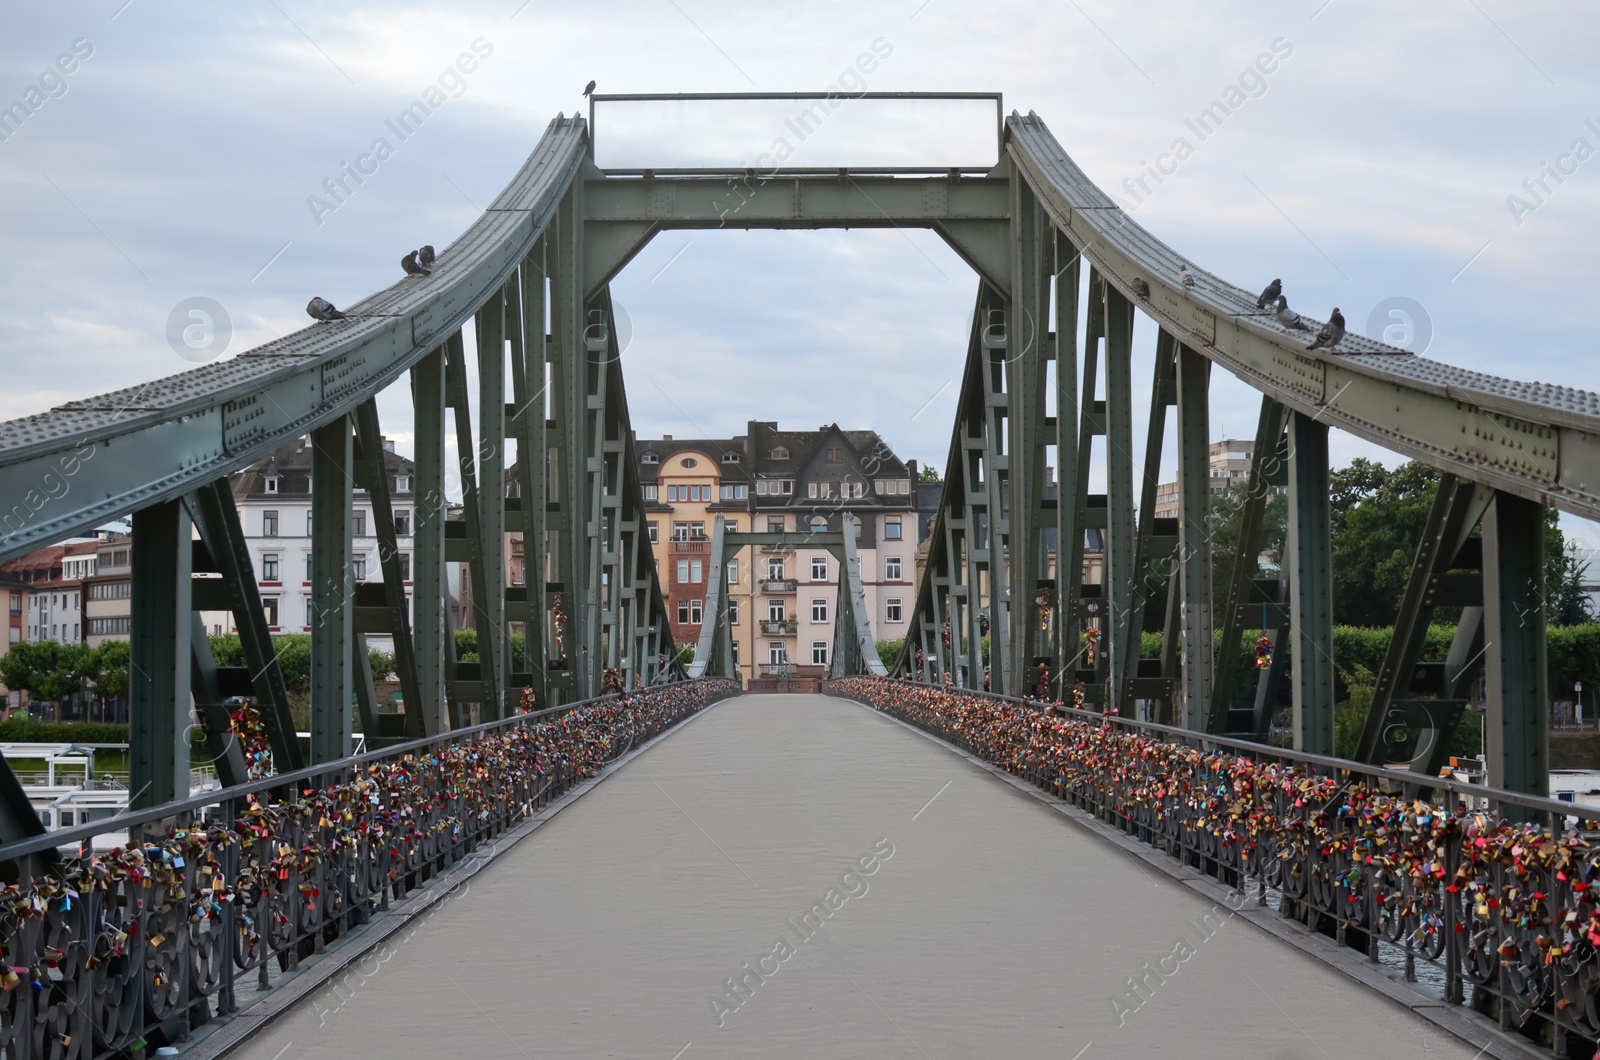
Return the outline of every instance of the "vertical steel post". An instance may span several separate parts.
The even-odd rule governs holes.
[[[445,700],[447,622],[445,618],[447,587],[445,552],[445,522],[447,513],[444,478],[445,404],[444,354],[442,348],[430,352],[411,369],[415,433],[414,437],[416,482],[413,533],[413,621],[418,662],[419,706],[427,734],[437,734],[448,728]]]
[[[1057,469],[1055,615],[1053,622],[1054,649],[1052,660],[1054,686],[1057,696],[1064,701],[1070,697],[1069,675],[1077,652],[1075,611],[1082,575],[1083,531],[1080,514],[1079,461],[1078,319],[1080,287],[1080,254],[1064,233],[1055,232],[1056,323],[1055,328]]]
[[[1045,486],[1046,444],[1052,440],[1045,431],[1047,365],[1048,285],[1044,214],[1025,180],[1011,180],[1011,287],[1008,317],[1005,390],[1007,402],[1006,480],[1008,487],[1005,542],[1009,554],[998,554],[993,566],[1003,580],[1007,599],[994,603],[992,666],[1002,677],[996,688],[1015,695],[1031,692],[1040,642],[1038,595],[1045,582]],[[996,658],[995,649],[1008,646],[1009,658]]]
[[[1497,491],[1483,518],[1485,636],[1495,642],[1487,646],[1486,661],[1488,784],[1542,797],[1548,794],[1548,720],[1543,508],[1535,502]]]
[[[1107,508],[1106,576],[1109,629],[1106,634],[1108,674],[1106,704],[1110,707],[1121,703],[1129,669],[1126,661],[1138,651],[1138,623],[1131,610],[1135,573],[1132,437],[1132,406],[1131,353],[1133,305],[1111,284],[1102,284],[1105,302],[1107,391]]]
[[[1332,636],[1331,512],[1329,493],[1328,426],[1302,413],[1292,412],[1289,423],[1289,508],[1288,549],[1291,574],[1290,596],[1291,642],[1293,646],[1293,705],[1295,750],[1325,755],[1334,754],[1334,670]]]
[[[1212,553],[1208,519],[1210,496],[1208,393],[1210,361],[1181,343],[1177,351],[1179,526],[1182,655],[1178,699],[1182,709],[1175,711],[1183,727],[1205,731],[1211,686],[1213,650]]]
[[[484,598],[476,600],[479,652],[487,694],[485,721],[504,717],[508,708],[506,688],[510,656],[510,640],[505,611],[507,576],[505,558],[506,503],[505,294],[497,291],[476,314],[475,332],[479,373],[478,488],[478,529],[483,570]]]
[[[311,631],[311,763],[321,763],[346,757],[351,753],[353,676],[351,672],[354,629],[351,554],[353,433],[349,416],[340,416],[312,432],[312,552],[313,576],[312,601],[316,620]]]
[[[520,514],[517,524],[523,537],[524,599],[519,614],[523,622],[525,655],[539,706],[550,704],[546,669],[548,657],[544,631],[548,613],[546,601],[546,432],[546,375],[547,349],[545,315],[545,243],[541,240],[524,260],[520,270],[519,311],[509,331],[520,338],[513,347],[513,411],[508,430],[516,439]]]
[[[181,501],[169,501],[136,511],[132,518],[132,546],[130,648],[130,809],[141,809],[188,797],[190,787],[188,729],[191,707],[191,641],[193,626],[191,584],[193,546],[190,519]]]

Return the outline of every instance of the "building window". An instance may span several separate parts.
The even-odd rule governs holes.
[[[819,515],[813,517],[810,521],[810,531],[813,533],[820,533],[825,531],[827,527],[827,521],[825,517]]]
[[[790,459],[790,451],[785,447],[776,447],[771,450],[771,460],[786,460]]]
[[[676,605],[677,613],[677,620],[678,624],[683,625],[688,624],[688,602],[685,600],[679,600]]]
[[[727,450],[721,454],[721,462],[729,464],[735,464],[740,462],[740,455],[737,451]]]
[[[305,514],[305,536],[309,537],[312,535],[313,519],[313,514],[311,510],[307,510]]]
[[[740,605],[738,599],[730,599],[728,603],[727,612],[730,625],[737,625],[739,621],[739,609]]]
[[[769,517],[767,523],[767,533],[781,533],[785,532],[784,521],[782,517]]]
[[[699,521],[691,521],[689,524],[689,535],[691,540],[705,540],[706,536],[703,522]]]
[[[279,512],[275,510],[265,510],[262,514],[262,536],[267,537],[279,537]]]
[[[783,642],[779,641],[771,641],[769,644],[769,660],[770,664],[776,666],[781,665],[787,662],[786,650]]]
[[[279,599],[275,597],[264,597],[261,602],[268,627],[279,627]]]
[[[889,517],[885,519],[884,528],[884,534],[885,540],[898,540],[902,539],[902,527],[900,517]]]
[[[365,511],[358,510],[353,513],[352,532],[353,536],[361,537],[367,535],[367,519]]]
[[[725,501],[747,500],[748,496],[748,486],[743,484],[725,484],[720,487],[720,500]]]
[[[886,558],[885,563],[885,580],[893,582],[901,581],[902,576],[902,561],[900,557],[896,556],[891,556]]]
[[[729,562],[726,565],[727,579],[730,585],[736,585],[739,581],[739,567],[737,559]]]
[[[271,494],[277,494],[279,491],[279,478],[276,476],[267,476],[264,481],[264,492]]]
[[[813,641],[811,647],[811,662],[815,665],[826,665],[828,661],[827,657],[828,647],[826,641]]]
[[[739,642],[735,640],[730,642],[730,649],[733,663],[736,668],[740,663]]]
[[[790,495],[793,491],[793,480],[789,479],[778,480],[778,493],[782,495]]]
[[[401,580],[406,581],[411,580],[411,557],[409,553],[398,553],[399,568]]]
[[[693,458],[683,458],[680,463],[683,468],[693,468],[697,466],[698,461]]]
[[[310,583],[313,579],[313,561],[311,553],[306,553],[304,557],[304,581]]]
[[[643,488],[643,496],[646,501],[657,501],[659,497],[658,485],[645,485]]]
[[[9,599],[9,613],[13,616],[20,616],[22,612],[22,599],[19,593],[11,593]]]
[[[670,503],[678,502],[680,500],[679,493],[680,486],[672,485],[667,486],[667,501]]]
[[[396,510],[394,513],[394,519],[395,533],[399,536],[409,536],[411,533],[411,516],[409,510]]]
[[[827,462],[837,464],[842,462],[842,449],[838,448],[829,448],[827,451]]]
[[[827,561],[825,556],[813,556],[811,560],[811,581],[827,581]]]
[[[782,622],[785,618],[784,602],[779,599],[769,599],[768,604],[768,621],[775,622]]]
[[[262,559],[262,581],[267,582],[276,582],[280,581],[279,558],[278,554],[263,554]]]
[[[697,584],[703,582],[703,561],[698,559],[690,560],[690,571],[689,582]]]
[[[702,623],[702,611],[703,601],[696,599],[689,600],[690,615],[689,622],[691,624],[698,625]]]
[[[677,560],[677,576],[676,580],[680,585],[689,582],[689,565],[688,560],[684,559]]]
[[[782,580],[785,576],[785,562],[783,558],[779,557],[769,557],[767,563],[767,578],[770,580]]]
[[[641,464],[654,465],[659,463],[659,459],[658,455],[652,452],[644,452],[641,457]]]
[[[896,623],[903,621],[903,617],[902,606],[900,598],[888,598],[885,602],[885,618],[887,622]]]
[[[689,524],[686,522],[673,522],[673,540],[683,541],[689,539]]]
[[[818,623],[825,623],[828,619],[828,611],[826,599],[819,598],[811,600],[811,621]]]
[[[395,480],[395,491],[398,493],[404,493],[409,491],[410,483],[409,477],[404,474],[397,474]]]
[[[658,523],[650,520],[647,524],[647,529],[648,541],[655,544],[658,540]]]
[[[365,556],[356,556],[353,560],[354,581],[359,583],[365,582],[367,577],[367,562]]]

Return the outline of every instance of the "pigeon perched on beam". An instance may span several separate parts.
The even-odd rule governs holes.
[[[430,271],[418,263],[418,251],[414,250],[401,259],[401,267],[407,275],[414,277],[430,275]]]
[[[424,245],[417,251],[417,259],[419,264],[424,267],[430,267],[434,264],[435,258],[435,252],[432,245]]]
[[[1308,350],[1325,349],[1332,350],[1345,335],[1345,321],[1338,307],[1334,307],[1329,319],[1318,332],[1312,343],[1307,348]]]
[[[1142,278],[1135,277],[1131,282],[1131,287],[1136,296],[1142,300],[1148,300],[1150,295],[1150,288],[1147,282]]]
[[[1301,321],[1299,314],[1289,309],[1286,298],[1280,294],[1277,298],[1276,309],[1274,316],[1275,321],[1287,331],[1310,331],[1309,327]]]
[[[312,297],[306,308],[306,312],[314,319],[325,322],[346,319],[346,314],[339,310],[330,302],[320,297]]]
[[[1258,309],[1268,309],[1279,297],[1282,290],[1282,280],[1276,277],[1263,291],[1258,299],[1257,305]]]
[[[590,80],[582,92],[583,97],[588,97],[593,93],[596,87],[596,80]]]
[[[1187,263],[1182,263],[1178,272],[1178,279],[1181,285],[1187,290],[1192,289],[1195,283],[1194,277],[1188,270]]]

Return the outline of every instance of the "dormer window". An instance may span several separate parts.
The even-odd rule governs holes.
[[[654,465],[659,463],[659,457],[654,452],[645,452],[641,457],[641,463],[647,465]]]
[[[410,480],[408,476],[404,474],[397,474],[395,481],[395,489],[397,493],[404,493],[409,491],[410,485]]]
[[[790,459],[790,451],[785,447],[777,447],[771,450],[771,459],[776,460],[786,460]]]
[[[275,475],[270,475],[265,477],[264,482],[264,492],[271,494],[275,494],[279,492],[279,477]]]
[[[730,450],[722,452],[721,461],[726,464],[735,464],[740,462],[740,456],[738,452]]]

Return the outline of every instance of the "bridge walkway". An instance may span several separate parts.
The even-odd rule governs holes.
[[[492,864],[381,950],[270,1025],[234,1055],[260,1060],[368,1057],[650,1058],[901,1057],[926,1060],[1041,1057],[1070,1060],[1161,1055],[1194,1058],[1473,1057],[1473,1050],[1401,1007],[1313,960],[928,739],[857,704],[819,696],[752,695],[723,702],[638,757]]]

